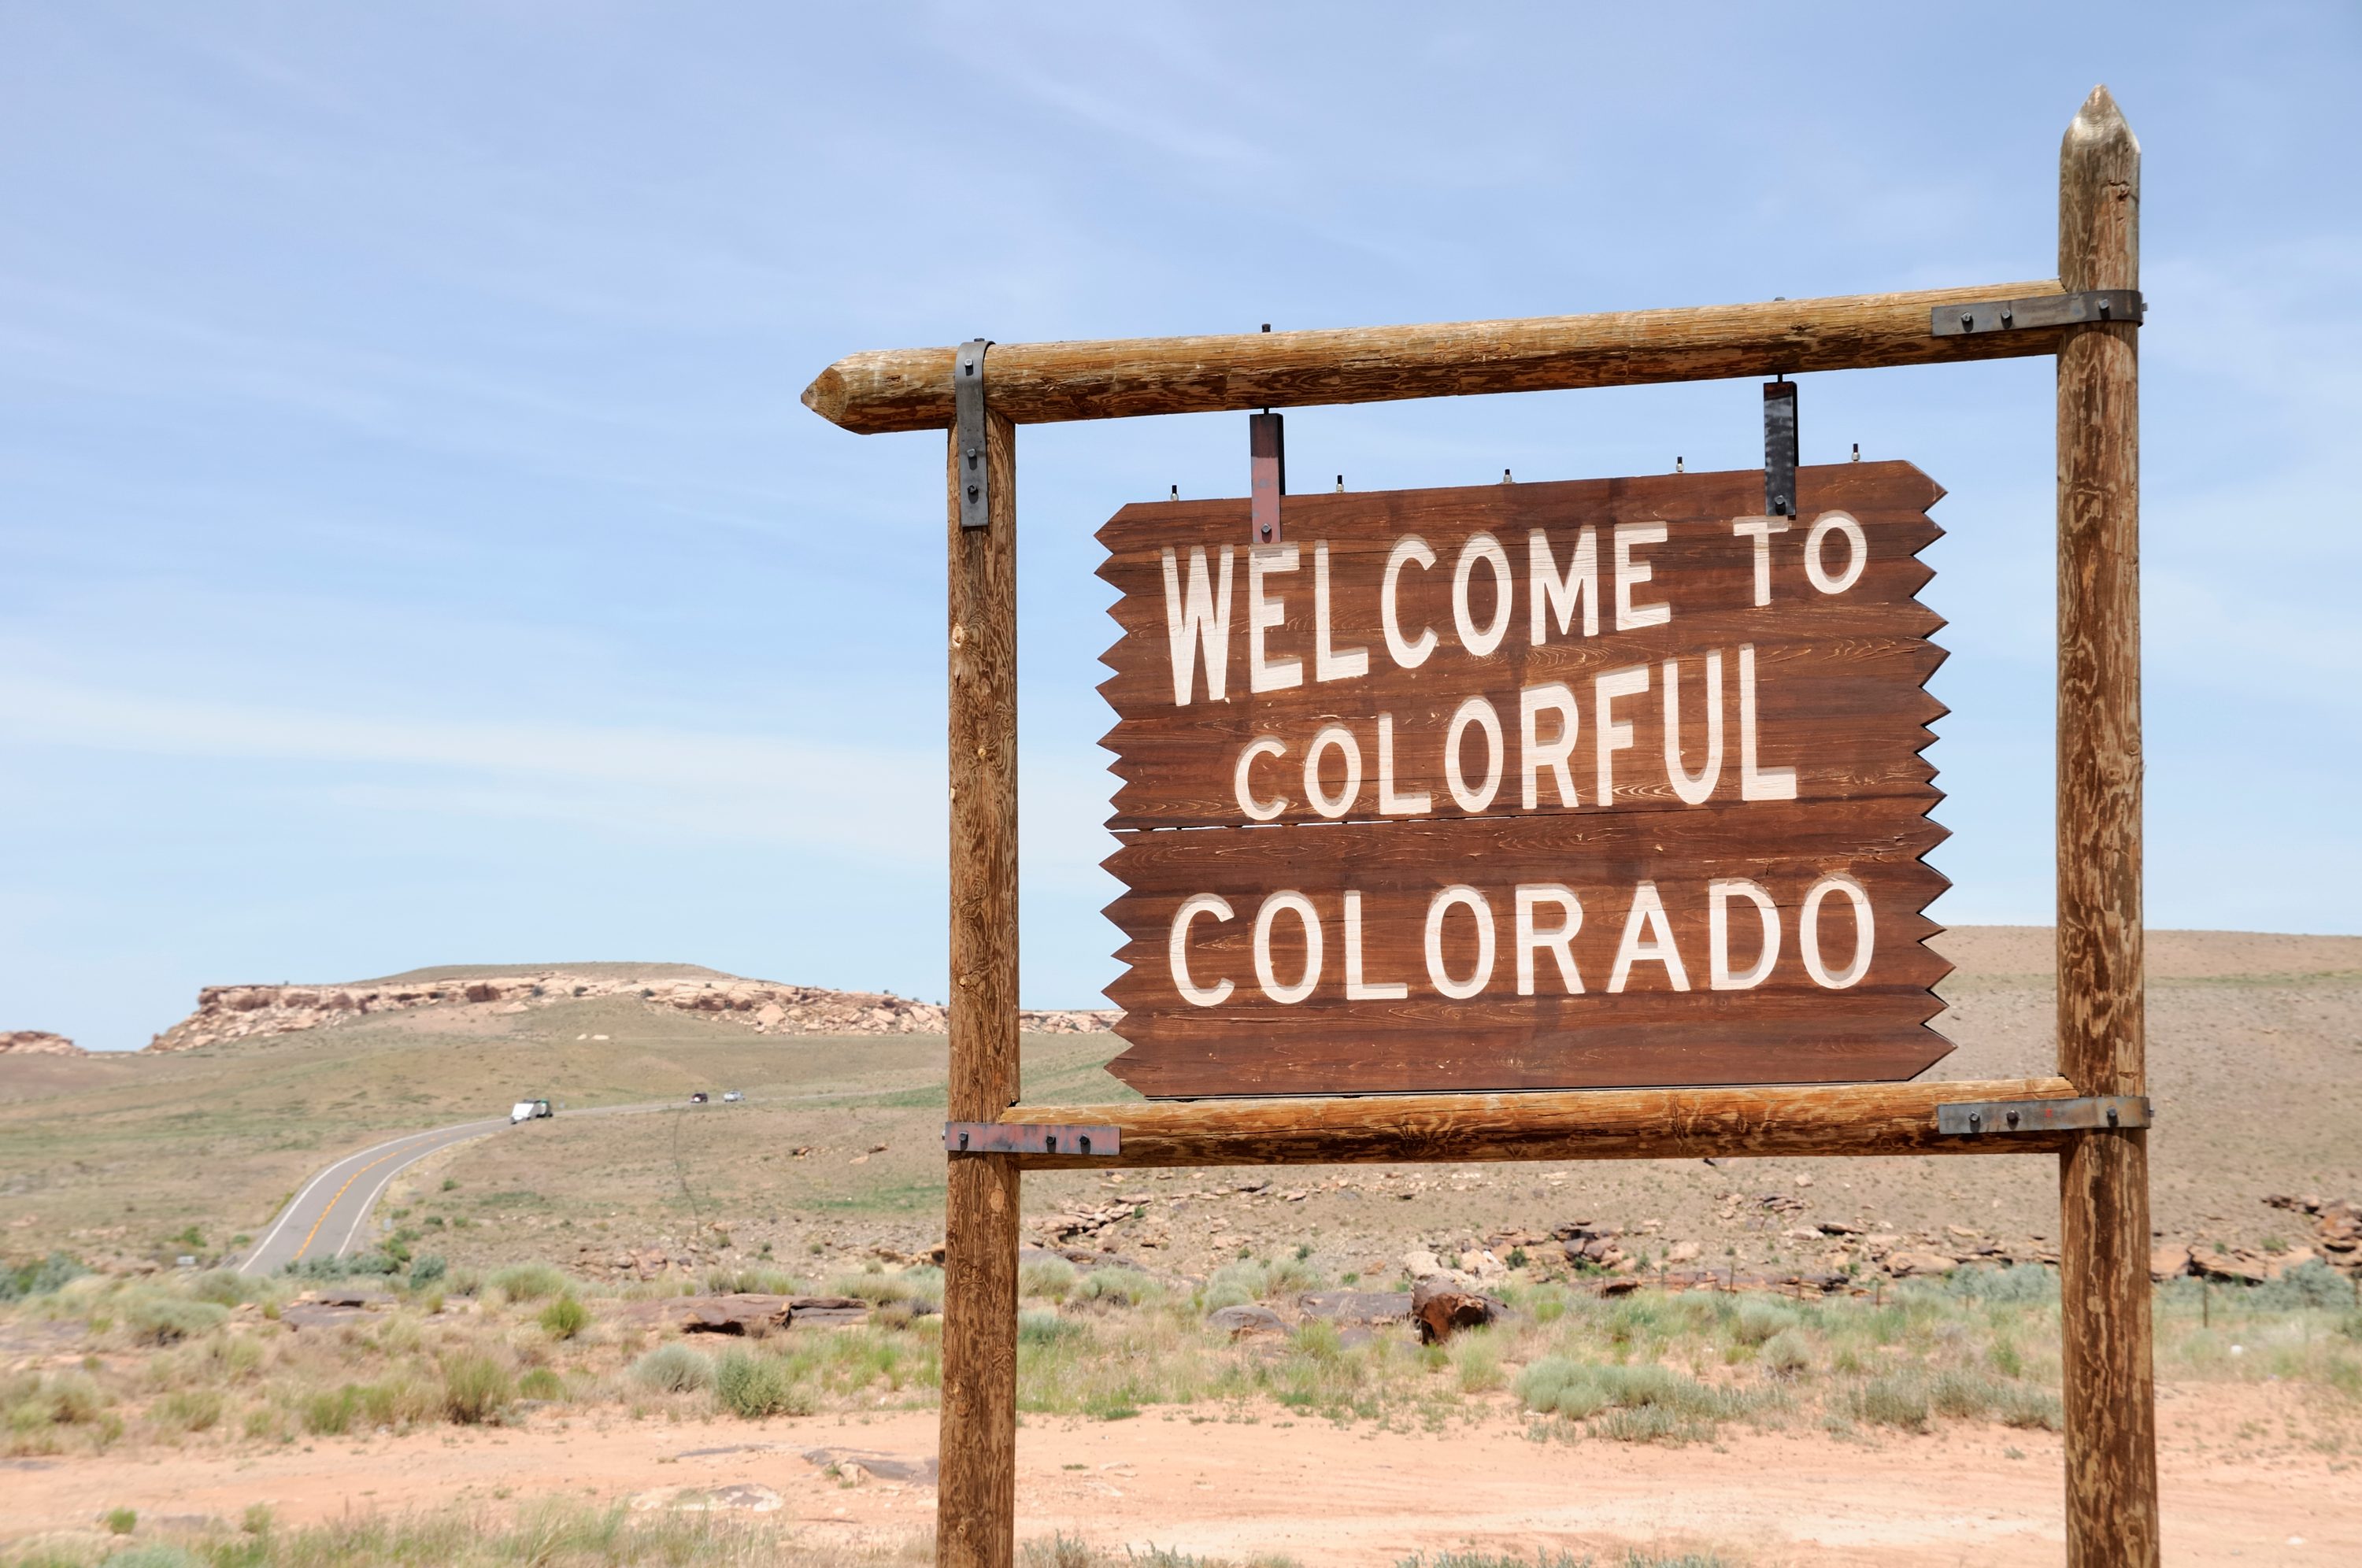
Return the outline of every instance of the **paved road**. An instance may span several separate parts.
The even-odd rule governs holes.
[[[239,1273],[257,1275],[277,1273],[292,1263],[340,1256],[365,1246],[370,1238],[367,1221],[374,1203],[393,1177],[425,1155],[458,1143],[502,1132],[512,1125],[504,1116],[408,1134],[369,1147],[335,1162],[305,1183],[237,1267]],[[692,1108],[678,1099],[560,1110],[564,1118],[645,1113],[670,1110],[723,1110],[721,1104]],[[767,1104],[816,1102],[872,1096],[891,1090],[866,1088],[764,1098]]]
[[[349,1154],[326,1167],[302,1187],[238,1266],[247,1275],[275,1274],[292,1263],[342,1255],[365,1237],[367,1218],[377,1198],[394,1176],[424,1156],[458,1143],[507,1129],[507,1118],[500,1117],[405,1135]]]

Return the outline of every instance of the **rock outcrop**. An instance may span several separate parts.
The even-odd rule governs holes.
[[[473,1009],[487,1012],[518,1013],[564,1001],[610,996],[635,998],[649,1007],[708,1014],[749,1027],[760,1034],[895,1034],[946,1032],[946,1010],[941,1005],[888,994],[855,993],[744,978],[615,977],[555,971],[369,985],[232,985],[203,988],[195,1012],[153,1038],[146,1050],[174,1053],[227,1041],[324,1027],[371,1015],[433,1008]],[[1028,1010],[1020,1014],[1023,1031],[1050,1033],[1108,1032],[1116,1015],[1113,1011]]]
[[[90,1054],[68,1038],[54,1033],[39,1031],[0,1032],[0,1055],[50,1055],[79,1057]]]

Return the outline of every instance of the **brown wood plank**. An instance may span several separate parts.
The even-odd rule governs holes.
[[[1742,695],[1754,716],[1759,767],[1796,769],[1801,800],[1928,795],[1932,773],[1920,755],[1943,708],[1922,688],[1945,656],[1926,638],[1941,621],[1913,597],[1931,575],[1915,555],[1941,533],[1924,513],[1941,491],[1908,463],[1808,468],[1799,474],[1804,516],[1770,539],[1770,570],[1759,585],[1756,540],[1733,533],[1732,520],[1760,509],[1760,473],[1692,475],[1290,499],[1286,517],[1297,569],[1251,578],[1244,502],[1129,506],[1102,530],[1120,637],[1104,658],[1114,673],[1102,688],[1119,719],[1102,743],[1118,754],[1114,827],[1187,826],[1245,822],[1238,767],[1246,746],[1268,737],[1282,749],[1249,763],[1246,792],[1278,820],[1463,814],[1445,763],[1457,710],[1471,697],[1487,701],[1501,733],[1502,784],[1483,809],[1559,810],[1599,811],[1599,676],[1637,669],[1649,686],[1615,700],[1621,734],[1610,778],[1617,807],[1682,809],[1665,755],[1665,661],[1673,660],[1682,720],[1681,763],[1694,778],[1709,766],[1709,689],[1719,687],[1720,762],[1708,801],[1739,798]],[[1576,716],[1564,769],[1536,770],[1533,808],[1524,807],[1522,690],[1562,684]],[[1835,512],[1857,520],[1867,554],[1858,580],[1835,595],[1812,587],[1803,559],[1816,519]],[[1538,531],[1561,573],[1587,537],[1598,576],[1566,630],[1546,593],[1536,643],[1531,539]],[[1390,655],[1379,612],[1388,557],[1406,535],[1426,541],[1437,565],[1396,574],[1397,640],[1433,629],[1434,648],[1410,668]],[[1483,635],[1500,620],[1495,565],[1472,565],[1464,606],[1455,607],[1455,574],[1463,546],[1482,535],[1498,543],[1511,589],[1497,646],[1472,652],[1458,623]],[[1224,632],[1173,637],[1174,589],[1186,602],[1198,580],[1216,609],[1226,558],[1231,583]],[[1261,636],[1264,662],[1295,661],[1297,684],[1255,692],[1248,609],[1258,593],[1279,618]],[[1651,574],[1628,593],[1635,607],[1664,606],[1656,624],[1616,628],[1617,538]],[[1462,781],[1481,787],[1492,750],[1481,728],[1461,731]],[[1304,767],[1318,736],[1333,729],[1350,739],[1321,745],[1319,802]],[[1851,545],[1836,530],[1819,551],[1829,572],[1843,572]],[[1563,711],[1537,712],[1534,737],[1545,746],[1562,733]],[[1321,680],[1323,642],[1332,652],[1365,672]],[[1176,657],[1191,679],[1182,703]],[[1663,527],[1661,544],[1629,531]]]
[[[2060,1072],[2087,1095],[2145,1093],[2138,541],[2137,329],[2114,326],[2078,328],[2060,345],[2057,384],[2058,554],[2058,1006]],[[2094,1132],[2076,1141],[2061,1159],[2061,1263],[2068,1561],[2079,1568],[2153,1568],[2160,1560],[2156,1461],[2146,1132]],[[2061,144],[2059,223],[2060,273],[2070,290],[2138,287],[2139,146],[2104,87],[2086,102]]]
[[[953,983],[949,1010],[949,1112],[958,1120],[997,1120],[1018,1095],[1017,775],[1014,426],[996,410],[986,418],[990,525],[977,530],[961,527],[957,451],[947,451],[951,957]],[[960,1568],[1010,1568],[1014,1559],[1017,1252],[1021,1171],[1013,1155],[948,1154],[937,1562]]]
[[[988,368],[993,406],[1019,424],[1376,402],[1422,397],[1567,389],[2018,357],[2054,352],[2063,333],[2052,328],[1936,337],[1929,330],[1931,308],[2058,293],[2055,280],[1887,293],[1511,320],[1137,339],[995,345]],[[854,353],[825,369],[801,394],[806,406],[842,427],[863,434],[947,427],[953,422],[952,348],[924,348]]]
[[[1806,1088],[1710,1088],[1136,1102],[1095,1106],[1012,1107],[1009,1121],[1082,1121],[1120,1129],[1119,1155],[1022,1155],[1026,1168],[1086,1168],[1253,1165],[1844,1155],[2047,1154],[2058,1152],[2073,1132],[1971,1138],[1937,1136],[1935,1108],[1948,1102],[2073,1098],[2074,1087],[2056,1077],[1988,1081],[1818,1086]]]
[[[1936,928],[1919,912],[1947,884],[1921,857],[1944,834],[1910,801],[1755,802],[1743,811],[1569,814],[1130,834],[1106,864],[1128,889],[1108,910],[1127,939],[1117,955],[1128,967],[1108,994],[1125,1011],[1118,1030],[1132,1046],[1109,1070],[1150,1096],[1373,1093],[1649,1084],[1831,1081],[1912,1076],[1950,1050],[1924,1022],[1941,1008],[1930,990],[1950,966],[1923,944]],[[1809,889],[1834,872],[1853,878],[1871,900],[1874,942],[1867,970],[1840,990],[1815,981],[1804,965],[1800,910]],[[1708,885],[1724,878],[1755,882],[1774,900],[1782,946],[1767,977],[1749,989],[1714,989]],[[1489,982],[1473,996],[1448,996],[1428,964],[1429,903],[1444,886],[1465,883],[1484,897],[1495,937]],[[1571,995],[1552,948],[1531,954],[1533,995],[1518,995],[1518,886],[1564,885],[1580,901],[1583,920],[1566,946],[1584,991]],[[1641,959],[1614,991],[1616,961],[1641,882],[1650,883],[1687,989],[1674,989],[1672,965]],[[1438,926],[1443,982],[1464,987],[1483,963],[1475,911],[1462,905]],[[1855,926],[1849,899],[1826,894],[1818,924],[1824,977],[1839,979],[1852,961]],[[1282,890],[1306,900],[1321,926],[1321,964],[1310,993],[1288,1001],[1306,974],[1309,942],[1300,911],[1275,912],[1265,928],[1261,967],[1254,936],[1265,899]],[[1727,971],[1744,977],[1760,953],[1761,917],[1750,900],[1727,901]],[[1184,974],[1201,995],[1231,984],[1216,1006],[1193,1005],[1172,967],[1172,930],[1187,901],[1204,894],[1228,900],[1230,919],[1202,913],[1184,925]],[[1358,924],[1363,983],[1399,985],[1400,998],[1356,999],[1347,993],[1348,926]],[[1530,918],[1538,930],[1562,924],[1566,911],[1546,902]]]

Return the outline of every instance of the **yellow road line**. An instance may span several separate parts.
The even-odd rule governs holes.
[[[328,1201],[303,1242],[291,1258],[291,1262],[301,1261],[316,1237],[319,1231],[328,1216],[359,1176],[363,1175],[404,1151],[396,1149],[356,1171]]]

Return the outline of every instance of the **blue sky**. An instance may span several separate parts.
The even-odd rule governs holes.
[[[797,403],[813,372],[861,348],[1539,315],[2041,278],[2054,271],[2056,144],[2090,86],[2108,82],[2145,145],[2145,548],[2152,924],[2362,931],[2351,779],[2362,757],[2362,523],[2353,481],[2362,404],[2362,223],[2350,150],[2362,143],[2362,22],[2350,6],[1984,8],[1972,20],[1885,6],[810,6],[591,4],[132,6],[83,1],[0,15],[0,1027],[59,1029],[96,1048],[139,1045],[213,981],[357,977],[430,963],[664,958],[817,983],[944,995],[940,438],[847,436]],[[1804,378],[1804,458],[1908,458],[1948,487],[1929,600],[1949,619],[1941,744],[1948,922],[2045,922],[2050,913],[2052,371],[2036,360]],[[1110,637],[1090,534],[1127,500],[1245,492],[1244,415],[1036,428],[1020,436],[1026,999],[1087,1005],[1111,977],[1098,655]],[[1760,397],[1751,381],[1299,412],[1289,418],[1290,473],[1372,489],[1756,465]]]

